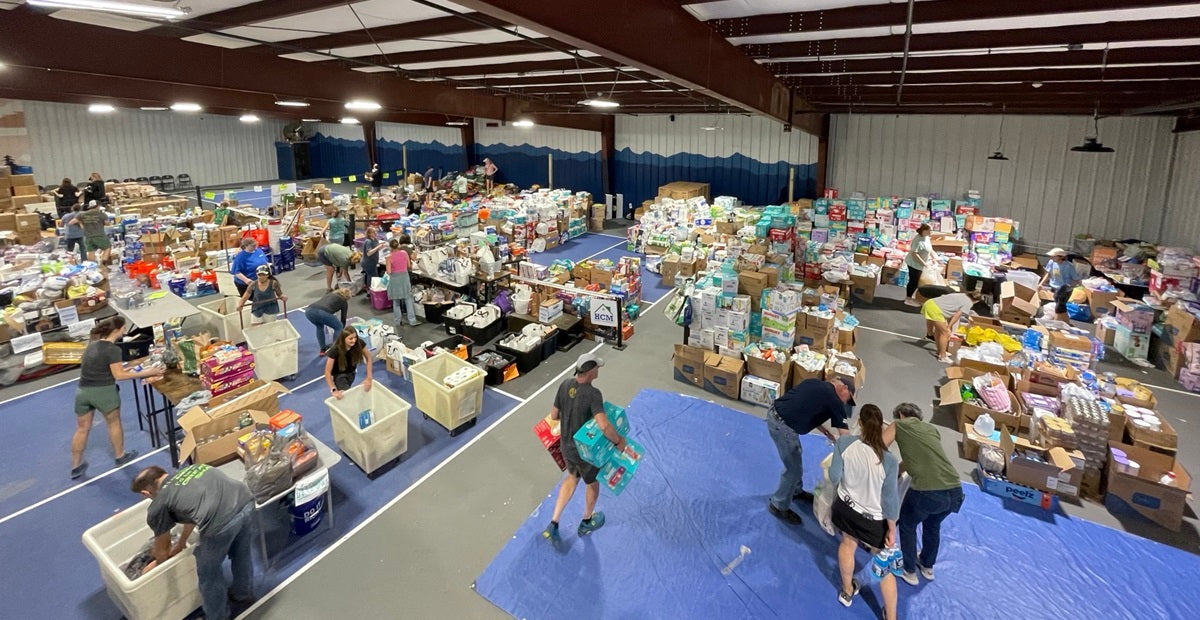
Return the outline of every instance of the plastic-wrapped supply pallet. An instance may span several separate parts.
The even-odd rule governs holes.
[[[135,580],[130,580],[121,568],[152,534],[145,521],[150,500],[145,500],[110,517],[83,533],[83,543],[96,559],[109,597],[128,620],[156,620],[162,618],[183,618],[201,605],[194,554],[195,544],[190,542],[185,550]]]
[[[440,352],[429,359],[411,366],[410,371],[414,387],[416,405],[427,418],[432,418],[455,435],[474,422],[481,411],[486,373],[468,362],[448,353]],[[455,387],[446,387],[445,380],[461,371],[465,371]]]
[[[1096,402],[1073,396],[1067,403],[1065,410],[1067,419],[1070,423],[1076,437],[1079,451],[1083,453],[1085,460],[1084,474],[1081,486],[1081,493],[1086,496],[1097,497],[1101,491],[1102,474],[1108,454],[1109,428],[1111,423],[1108,413]]]
[[[328,398],[325,402],[329,409],[331,417],[331,425],[335,441],[340,449],[366,473],[370,475],[384,465],[400,457],[407,449],[408,415],[411,405],[389,390],[377,381],[368,393],[359,384],[344,392],[342,399]]]
[[[1069,451],[1078,449],[1077,437],[1070,423],[1066,420],[1051,415],[1046,416],[1038,416],[1036,425],[1038,437],[1041,443],[1047,447],[1060,447]]]

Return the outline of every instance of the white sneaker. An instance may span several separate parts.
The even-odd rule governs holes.
[[[921,574],[926,580],[930,581],[934,580],[934,568],[928,568],[918,565],[919,570]]]
[[[938,361],[944,364],[951,364],[953,363],[952,359],[948,356],[944,356],[940,358],[939,357]]]
[[[909,306],[916,307],[920,306],[920,303],[915,300],[916,299],[910,298],[906,298],[905,302],[905,305]]]
[[[906,583],[913,586],[919,586],[919,579],[916,572],[908,572],[906,571],[901,574],[900,578]]]

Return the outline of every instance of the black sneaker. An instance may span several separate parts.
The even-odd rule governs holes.
[[[128,450],[120,457],[115,459],[115,467],[122,467],[137,458],[139,454],[137,450]]]
[[[88,462],[84,461],[77,467],[73,468],[70,472],[70,479],[75,480],[81,478],[85,474],[88,467]]]
[[[793,497],[794,500],[803,502],[812,503],[814,500],[814,496],[812,493],[805,491],[801,489],[796,492]]]
[[[781,520],[796,525],[802,525],[802,517],[790,509],[784,510],[780,510],[772,504],[768,502],[768,510],[772,515]]]

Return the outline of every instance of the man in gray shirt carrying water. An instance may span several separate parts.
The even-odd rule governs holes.
[[[599,495],[598,468],[588,463],[579,455],[574,439],[575,433],[590,420],[595,419],[605,437],[611,441],[618,451],[626,451],[635,456],[629,449],[626,441],[609,421],[605,413],[604,400],[599,390],[592,385],[605,361],[589,352],[580,356],[574,366],[575,376],[566,380],[559,386],[550,414],[552,419],[560,420],[561,451],[566,465],[566,476],[561,486],[551,522],[542,535],[556,544],[561,540],[559,533],[559,521],[581,478],[586,485],[584,514],[576,534],[582,536],[597,530],[605,524],[603,512],[593,512]]]
[[[132,491],[152,500],[147,515],[147,522],[155,536],[152,551],[155,561],[148,566],[147,571],[182,551],[193,529],[199,527],[201,540],[195,554],[203,611],[207,620],[226,620],[229,616],[229,597],[240,604],[252,602],[252,544],[250,514],[253,509],[253,497],[244,482],[234,481],[210,465],[198,464],[185,467],[171,476],[159,466],[150,466],[138,473],[131,486]],[[233,586],[227,586],[223,572],[223,563],[226,556],[231,559]],[[177,524],[183,524],[183,531],[176,543],[171,545],[171,530]]]

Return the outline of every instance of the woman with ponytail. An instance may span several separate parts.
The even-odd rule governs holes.
[[[883,419],[881,410],[874,404],[863,405],[859,413],[859,434],[842,436],[837,441],[828,477],[835,486],[837,495],[832,508],[831,523],[843,533],[838,552],[838,562],[841,579],[839,599],[843,606],[849,607],[861,586],[853,577],[855,570],[855,552],[860,542],[874,553],[897,545],[896,524],[900,510],[898,494],[898,461],[887,449],[883,436]],[[895,573],[890,568],[881,576],[880,587],[883,595],[885,620],[896,620],[897,597]]]
[[[126,451],[120,415],[120,398],[116,381],[157,376],[164,374],[161,367],[135,372],[125,369],[122,362],[122,351],[116,343],[126,332],[126,322],[124,318],[115,316],[98,323],[91,333],[91,340],[82,356],[79,385],[74,404],[77,424],[71,445],[72,459],[71,479],[77,479],[83,476],[88,466],[83,460],[84,452],[95,414],[98,410],[104,417],[114,452],[115,466],[122,467],[137,457],[137,451]]]

